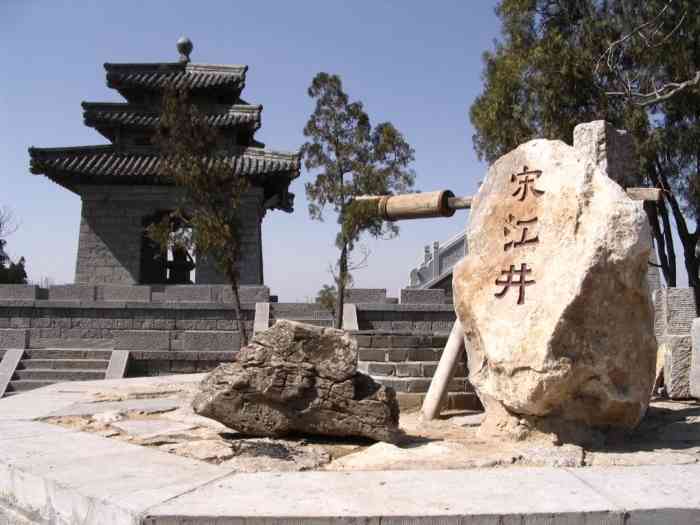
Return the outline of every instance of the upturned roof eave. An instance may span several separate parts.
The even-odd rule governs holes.
[[[204,72],[216,72],[245,75],[250,67],[242,64],[213,64],[185,62],[156,62],[150,63],[146,62],[128,63],[112,63],[106,62],[102,65],[107,72],[138,71],[160,71],[164,72],[169,71]]]
[[[82,102],[84,124],[90,127],[114,127],[119,126],[140,128],[153,127],[157,124],[153,120],[158,118],[160,114],[158,110],[149,106],[126,103]],[[229,105],[216,105],[212,107],[212,111],[203,112],[204,119],[210,122],[214,126],[220,128],[243,128],[252,131],[257,131],[261,126],[263,105],[235,104]],[[122,114],[129,115],[129,117],[122,116]],[[133,120],[128,118],[133,116]]]
[[[156,114],[160,112],[151,106],[142,104],[136,104],[128,102],[99,102],[81,101],[81,107],[85,110],[115,110],[139,112],[150,112]],[[222,109],[210,114],[229,114],[237,112],[262,112],[263,108],[263,104],[249,104],[215,104],[211,107]]]
[[[198,64],[177,62],[173,63],[105,63],[107,87],[118,90],[126,99],[131,91],[162,91],[170,87],[178,89],[185,88],[194,92],[210,92],[214,93],[233,92],[238,96],[245,86],[246,74],[248,67],[243,65]]]
[[[30,156],[30,172],[34,174],[43,174],[49,176],[50,172],[64,177],[68,176],[87,177],[95,179],[118,177],[121,182],[141,180],[149,177],[153,174],[122,174],[118,175],[102,174],[88,174],[80,170],[67,170],[51,167],[47,163],[63,156],[73,154],[117,153],[134,156],[153,157],[159,154],[158,148],[154,146],[147,146],[133,147],[121,152],[115,146],[108,144],[86,146],[42,148],[30,147],[28,151]],[[290,182],[300,176],[300,154],[295,152],[288,152],[249,147],[235,147],[226,152],[232,157],[238,158],[242,157],[250,160],[261,159],[273,161],[278,160],[292,163],[289,169],[272,170],[265,172],[246,174],[246,176],[257,179],[278,178],[288,179]]]

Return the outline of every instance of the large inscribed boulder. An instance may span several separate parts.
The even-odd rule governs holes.
[[[647,409],[654,381],[656,354],[652,309],[646,278],[651,238],[642,204],[631,200],[617,183],[610,179],[597,159],[560,141],[532,140],[499,159],[492,167],[473,202],[468,234],[469,255],[456,266],[453,280],[455,309],[463,326],[468,350],[469,378],[487,410],[481,433],[511,434],[520,437],[530,429],[539,429],[571,439],[590,427],[635,428]]]
[[[277,437],[296,432],[337,436],[359,436],[386,441],[394,441],[398,435],[399,408],[394,391],[375,382],[372,378],[357,371],[357,342],[344,331],[282,320],[272,327],[255,335],[251,343],[239,351],[234,362],[222,364],[206,377],[193,401],[194,412],[218,421],[229,427],[250,435]]]

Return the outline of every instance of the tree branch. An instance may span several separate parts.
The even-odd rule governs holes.
[[[631,76],[629,71],[625,69],[627,47],[634,41],[640,41],[643,48],[649,49],[659,47],[668,41],[675,34],[679,31],[686,19],[687,11],[683,13],[670,31],[664,32],[665,21],[663,17],[673,4],[675,0],[668,0],[664,6],[653,18],[637,25],[631,31],[612,42],[596,61],[595,72],[599,76],[602,64],[616,77],[621,89],[604,92],[609,96],[621,96],[629,99],[636,105],[642,107],[650,106],[671,98],[680,92],[700,84],[700,70],[685,81],[670,81],[659,84],[653,76],[644,78],[641,73]],[[643,89],[643,84],[649,84],[648,89]]]

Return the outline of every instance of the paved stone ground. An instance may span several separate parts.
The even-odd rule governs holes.
[[[476,435],[482,414],[475,412],[450,412],[434,422],[423,422],[416,411],[401,414],[401,427],[406,435],[397,445],[354,439],[339,439],[320,436],[297,436],[286,439],[251,438],[192,412],[190,401],[203,374],[174,377],[166,383],[147,378],[132,380],[122,386],[106,388],[97,381],[85,393],[82,401],[52,413],[41,421],[130,443],[153,448],[169,453],[231,468],[240,472],[320,470],[412,470],[495,468],[534,466],[573,467],[600,466],[676,465],[696,463],[700,460],[700,404],[693,402],[655,401],[643,423],[635,432],[609,435],[595,447],[585,448],[571,444],[557,445],[543,435],[541,439],[521,442],[491,442],[482,440]]]
[[[0,401],[0,525],[125,525],[394,525],[419,524],[462,525],[601,525],[700,524],[700,465],[694,465],[698,453],[700,406],[692,403],[657,403],[637,434],[615,437],[606,446],[591,451],[545,441],[489,444],[476,438],[479,413],[458,413],[424,426],[413,412],[401,418],[406,439],[396,447],[380,443],[301,437],[286,440],[250,439],[190,412],[186,407],[202,374],[55,384]]]

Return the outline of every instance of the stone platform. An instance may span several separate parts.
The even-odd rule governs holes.
[[[188,402],[202,375],[190,375],[57,384],[0,400],[0,524],[145,524],[150,525],[237,524],[401,524],[424,523],[455,524],[700,524],[700,405],[681,403],[656,403],[639,431],[592,451],[547,443],[486,443],[475,438],[479,413],[453,413],[430,425],[421,424],[415,413],[403,414],[401,424],[407,436],[399,445],[309,437],[280,440],[249,438],[188,411]]]

